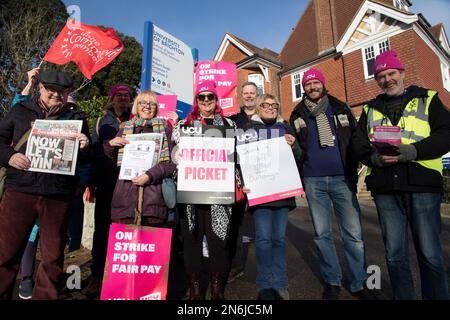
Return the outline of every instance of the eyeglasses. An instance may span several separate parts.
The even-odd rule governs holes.
[[[55,87],[51,86],[43,86],[43,87],[47,92],[52,93],[56,93],[64,95],[64,94],[68,94],[70,91],[70,89],[64,88]]]
[[[209,94],[202,94],[204,95],[200,94],[197,97],[197,98],[200,102],[204,102],[207,97],[209,102],[210,101],[217,99],[216,98],[215,94],[211,93]]]
[[[271,103],[273,104],[268,103],[264,103],[260,104],[260,106],[262,109],[269,109],[269,108],[274,110],[278,110],[279,108],[279,104],[277,103]]]
[[[157,104],[153,102],[140,101],[139,103],[138,101],[139,106],[143,107],[142,108],[146,107],[149,108],[153,108],[151,107],[156,108],[157,106]]]

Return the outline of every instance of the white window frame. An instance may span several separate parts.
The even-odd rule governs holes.
[[[371,48],[373,52],[373,59],[375,59],[377,55],[381,53],[390,49],[390,44],[389,39],[384,39],[384,40],[376,42],[362,48],[361,47],[362,61],[363,59],[364,76],[365,80],[373,79],[374,75],[369,75],[369,70],[368,70],[366,54],[366,49],[367,49]],[[385,50],[382,50],[381,45],[385,44],[386,42],[387,44],[387,48],[382,48]]]
[[[301,82],[303,75],[305,71],[300,71],[293,73],[291,76],[291,84],[292,96],[292,100],[293,102],[297,101],[301,99],[304,92]],[[300,87],[300,95],[298,98],[296,95],[296,91],[295,89],[296,83],[297,80]]]
[[[444,89],[446,89],[449,93],[450,91],[450,67],[446,64],[442,62],[441,63],[441,69],[443,84]]]
[[[259,74],[249,74],[248,77],[248,81],[256,84],[258,89],[257,91],[257,95],[261,95],[265,93],[264,79],[265,79],[263,75]],[[261,92],[259,92],[258,93],[259,89],[261,89]]]
[[[409,11],[409,8],[403,0],[393,0],[393,6],[399,9],[400,9],[404,10]]]

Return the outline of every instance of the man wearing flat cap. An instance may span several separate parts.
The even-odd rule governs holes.
[[[73,79],[69,74],[60,71],[48,70],[40,74],[38,80],[39,94],[27,101],[17,103],[0,123],[0,166],[7,168],[7,177],[5,185],[5,191],[0,201],[0,299],[11,299],[12,293],[20,262],[30,233],[37,217],[40,223],[41,262],[37,271],[35,288],[33,294],[33,299],[57,299],[58,293],[57,284],[63,271],[64,250],[67,240],[67,229],[69,206],[78,182],[78,176],[71,176],[27,171],[30,167],[30,160],[25,156],[26,148],[26,142],[17,152],[14,148],[30,129],[36,119],[77,120],[83,120],[82,133],[78,134],[77,139],[80,144],[79,162],[88,161],[89,141],[89,130],[83,114],[66,105],[69,93],[73,85]]]
[[[415,300],[414,284],[409,262],[408,224],[411,230],[420,270],[422,299],[449,299],[447,274],[439,238],[441,221],[440,210],[443,188],[443,171],[442,156],[450,150],[450,115],[439,98],[437,92],[413,85],[405,87],[405,68],[395,51],[389,50],[375,57],[374,77],[383,92],[364,106],[355,135],[352,141],[356,155],[362,163],[368,166],[368,172],[365,182],[375,200],[386,252],[386,258],[394,300]],[[382,140],[386,140],[385,147],[380,147]]]

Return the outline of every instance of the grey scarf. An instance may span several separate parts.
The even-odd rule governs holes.
[[[316,118],[317,130],[318,130],[320,146],[323,148],[328,147],[334,147],[334,141],[332,132],[330,124],[327,117],[326,112],[329,106],[329,100],[327,95],[324,95],[317,104],[313,102],[307,98],[305,98],[305,104],[306,108],[310,111],[312,116]]]

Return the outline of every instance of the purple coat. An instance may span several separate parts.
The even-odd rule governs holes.
[[[143,204],[142,210],[144,217],[152,217],[166,220],[168,210],[162,196],[162,182],[163,178],[172,176],[177,166],[171,161],[156,164],[145,173],[151,177],[151,182],[144,187]],[[138,201],[138,186],[134,185],[131,181],[123,180],[117,180],[114,191],[111,206],[111,218],[114,220],[122,218],[131,218],[135,216],[135,211]],[[108,144],[104,146],[106,156],[117,162],[118,148]],[[154,129],[150,126],[136,128],[134,133],[152,133]],[[169,150],[171,151],[174,145],[171,138],[171,128],[166,131],[169,144]],[[123,129],[120,129],[116,136],[120,138],[123,134]]]

